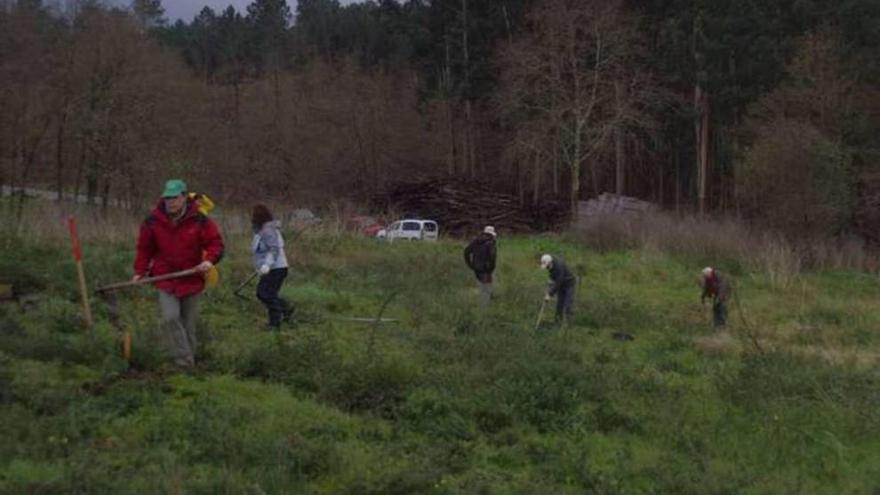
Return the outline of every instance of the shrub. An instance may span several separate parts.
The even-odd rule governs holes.
[[[502,395],[499,399],[505,404],[509,404],[515,416],[534,426],[541,432],[565,430],[584,422],[586,418],[580,408],[586,397],[587,390],[584,369],[577,360],[571,357],[565,359],[558,356],[549,356],[516,363],[499,370],[497,383]]]
[[[761,225],[786,234],[789,238],[806,239],[825,238],[840,233],[850,219],[853,206],[855,179],[851,166],[851,157],[841,146],[832,142],[817,129],[809,124],[779,118],[760,128],[760,136],[746,155],[738,178],[738,194],[745,212]]]
[[[396,417],[397,412],[396,408],[404,399],[409,387],[417,378],[417,371],[411,366],[398,358],[388,357],[374,357],[361,359],[348,363],[338,372],[329,388],[324,394],[330,401],[346,412],[370,412],[386,418]]]
[[[461,407],[454,398],[432,390],[417,390],[409,395],[399,409],[398,417],[409,425],[413,430],[428,435],[433,438],[449,440],[471,440],[474,436],[471,425]]]
[[[663,252],[676,256],[696,266],[707,265],[719,267],[731,273],[753,270],[767,273],[773,286],[787,287],[806,269],[820,268],[871,269],[872,260],[861,241],[850,237],[793,239],[766,229],[751,227],[745,223],[731,218],[703,219],[691,216],[679,217],[670,213],[652,213],[640,218],[626,220],[610,217],[599,218],[575,232],[573,237],[580,244],[602,251],[617,249],[640,249],[647,253]]]

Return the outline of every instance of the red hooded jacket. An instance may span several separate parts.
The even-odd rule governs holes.
[[[162,200],[142,224],[140,228],[134,270],[137,275],[156,276],[192,268],[206,260],[216,264],[222,259],[224,246],[220,232],[216,224],[208,217],[198,212],[196,203],[191,200],[186,203],[186,213],[176,224],[171,220],[166,212]],[[205,283],[201,274],[156,282],[155,286],[160,290],[173,294],[178,297],[183,297],[201,292],[204,288]]]

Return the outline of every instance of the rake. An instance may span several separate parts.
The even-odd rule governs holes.
[[[259,275],[259,272],[255,271],[243,282],[233,291],[234,295],[242,299],[248,300],[248,298],[240,293],[242,289],[244,289],[255,277]]]

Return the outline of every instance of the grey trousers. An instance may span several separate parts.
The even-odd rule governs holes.
[[[478,282],[479,286],[479,298],[481,307],[485,308],[489,306],[491,300],[493,288],[492,286],[492,282],[484,282],[480,281],[482,282]]]
[[[194,365],[197,342],[195,329],[198,312],[198,294],[179,298],[171,294],[159,290],[159,300],[162,330],[167,340],[170,354],[174,357],[175,363],[180,366],[190,367]]]

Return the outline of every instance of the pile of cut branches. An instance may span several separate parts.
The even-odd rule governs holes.
[[[378,210],[398,213],[406,217],[423,218],[438,221],[443,232],[458,234],[474,233],[486,225],[493,225],[497,230],[509,232],[533,232],[558,229],[567,225],[570,214],[567,203],[562,201],[545,201],[535,205],[522,205],[516,196],[494,191],[483,182],[454,178],[443,178],[416,182],[400,182],[389,185],[384,193],[374,197],[373,207]]]

